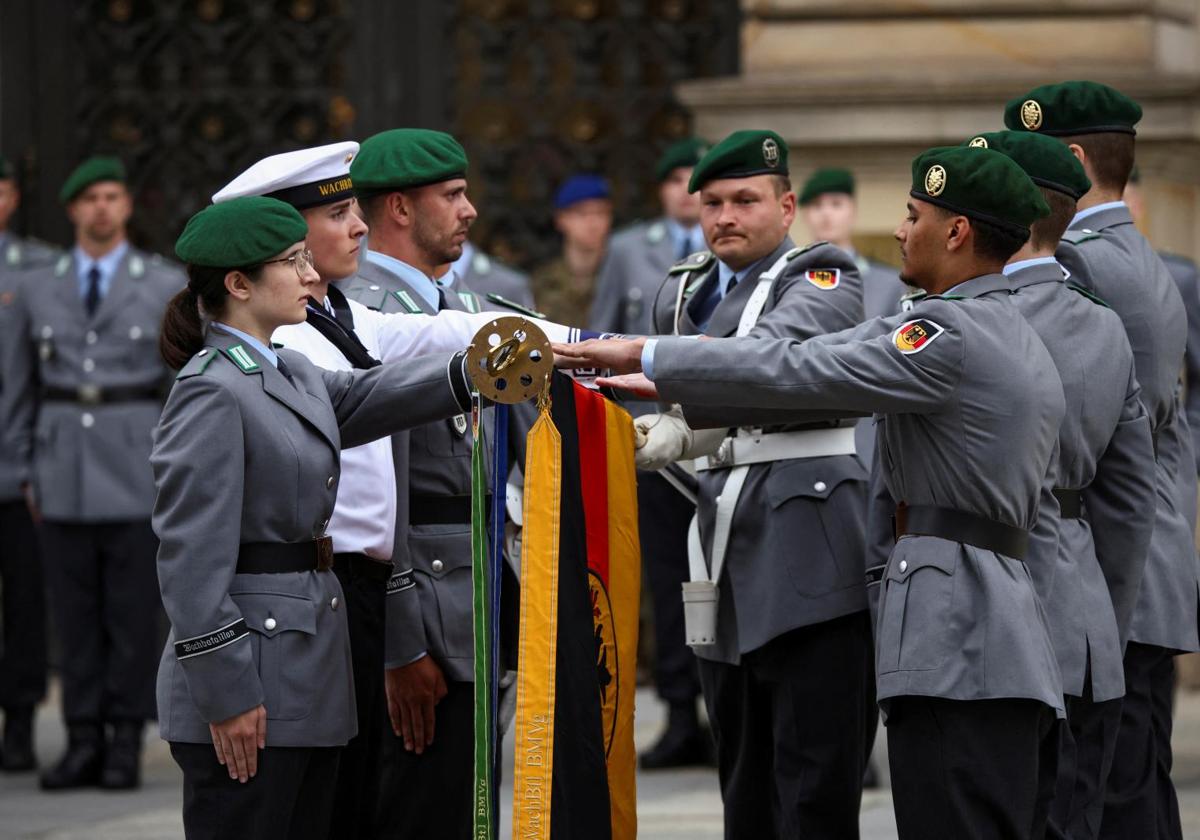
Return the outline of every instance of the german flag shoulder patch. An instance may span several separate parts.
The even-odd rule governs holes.
[[[840,269],[834,268],[828,269],[809,269],[805,271],[804,277],[809,283],[818,288],[824,290],[831,290],[837,288],[840,282]]]
[[[897,349],[904,355],[909,355],[917,353],[924,349],[946,331],[943,327],[928,319],[917,319],[905,322],[892,333],[892,340]]]

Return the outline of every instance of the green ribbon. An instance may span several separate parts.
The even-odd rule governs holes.
[[[472,490],[471,517],[474,661],[474,751],[473,840],[495,840],[496,834],[493,819],[493,765],[492,684],[491,597],[488,570],[485,451],[481,422],[480,397],[475,393],[473,403]]]

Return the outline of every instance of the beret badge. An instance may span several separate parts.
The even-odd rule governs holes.
[[[978,148],[988,148],[989,146],[987,139],[982,136],[978,136],[969,141],[969,147]]]
[[[1020,113],[1022,124],[1027,130],[1036,131],[1041,128],[1043,121],[1043,113],[1042,108],[1036,100],[1031,99],[1026,101],[1022,104]]]
[[[947,179],[946,170],[940,165],[934,165],[927,171],[925,179],[925,191],[930,197],[935,197],[941,194],[945,188]]]
[[[775,168],[779,165],[780,156],[779,147],[773,138],[766,138],[762,144],[762,152],[765,165],[771,168]]]

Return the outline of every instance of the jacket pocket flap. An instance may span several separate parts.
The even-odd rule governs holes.
[[[316,635],[316,605],[311,599],[300,596],[271,593],[230,593],[241,612],[248,628],[271,639],[284,631],[297,631],[312,635]]]
[[[840,484],[847,481],[866,481],[867,473],[855,456],[836,456],[831,457],[775,462],[764,484],[767,501],[773,509],[793,498],[802,497],[824,500],[829,497]]]
[[[470,568],[472,559],[471,538],[469,529],[445,533],[409,533],[408,546],[413,568],[435,578],[440,578],[459,568]]]
[[[935,568],[947,575],[953,576],[957,567],[958,559],[957,552],[935,552],[923,554],[919,551],[896,551],[887,568],[887,579],[894,581],[903,581],[920,569],[929,568]],[[919,538],[905,537],[897,544],[902,547],[905,543]]]

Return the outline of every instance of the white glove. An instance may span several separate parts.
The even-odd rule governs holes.
[[[683,417],[681,408],[677,404],[665,413],[635,418],[635,465],[642,470],[658,470],[675,461],[692,459],[707,455],[715,454],[727,434],[727,429],[694,430],[689,427]]]

